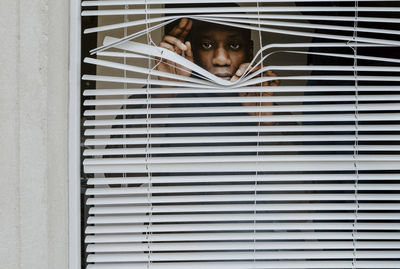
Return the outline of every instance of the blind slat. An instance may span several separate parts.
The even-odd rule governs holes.
[[[387,181],[400,181],[400,175],[387,173],[383,174],[361,174],[357,175],[351,174],[335,174],[332,173],[328,174],[317,174],[275,175],[257,175],[256,181],[261,182],[280,182],[284,181],[293,182],[299,181],[304,182],[313,181],[317,182],[334,181],[340,181],[342,182],[359,180],[364,181],[384,180]],[[160,183],[185,183],[208,182],[212,183],[219,182],[254,182],[255,180],[254,175],[212,175],[214,176],[206,175],[201,175],[197,176],[153,176],[150,181],[155,184]],[[87,182],[88,185],[121,184],[140,184],[149,183],[150,179],[147,177],[131,177],[128,176],[124,177],[89,178]]]
[[[195,260],[201,261],[236,260],[261,260],[292,259],[302,259],[306,258],[311,259],[350,259],[354,256],[352,251],[286,251],[271,251],[244,252],[236,251],[235,254],[222,252],[222,253],[209,252],[191,253],[152,253],[152,255],[135,253],[123,254],[92,254],[88,256],[88,262],[145,262],[149,260],[149,255],[151,261],[174,261],[178,260],[182,261]],[[360,250],[358,253],[358,258],[379,259],[385,258],[394,259],[400,255],[400,251],[370,251]]]
[[[205,232],[209,231],[216,232],[220,235],[228,231],[239,231],[243,232],[247,231],[261,233],[266,230],[272,231],[269,233],[270,239],[284,239],[291,236],[295,237],[296,231],[300,238],[302,233],[305,237],[312,238],[312,234],[319,234],[314,231],[323,231],[323,235],[329,236],[335,234],[337,234],[339,240],[343,235],[337,230],[344,230],[348,231],[353,229],[352,223],[348,222],[270,222],[268,223],[255,223],[249,227],[248,223],[213,223],[213,225],[205,224],[192,224],[188,223],[178,224],[156,224],[149,226],[142,224],[118,225],[104,225],[88,226],[86,229],[86,234],[99,233],[95,236],[86,236],[93,242],[98,239],[104,242],[112,240],[119,240],[119,242],[129,242],[133,237],[137,238],[147,234],[144,232]],[[359,239],[387,239],[393,233],[393,239],[397,239],[398,223],[393,222],[389,223],[375,222],[362,222],[357,224],[358,233]],[[101,235],[104,234],[115,234],[118,233],[142,233],[140,234],[130,235],[126,234],[120,235]],[[373,230],[376,232],[365,232],[365,230]],[[240,232],[234,235],[240,236]],[[310,230],[313,233],[310,235]],[[393,232],[389,232],[391,229]],[[330,233],[329,231],[335,231]]]
[[[330,269],[352,269],[354,266],[351,261],[333,260],[335,261],[323,261],[319,260],[317,261],[271,261],[273,262],[258,261],[256,267],[254,267],[254,262],[223,262],[225,263],[217,262],[207,262],[207,268],[214,269],[236,269],[249,268],[266,269],[287,269],[289,268],[294,269],[313,268],[318,269],[322,267]],[[166,263],[155,263],[151,266],[155,269],[167,268],[168,269],[180,269],[189,268],[200,269],[204,268],[204,263],[198,262],[170,262]],[[367,268],[376,269],[377,267],[382,268],[398,268],[398,261],[393,261],[371,260],[366,261],[357,261],[357,266],[360,268]],[[148,263],[113,263],[112,266],[116,269],[130,269],[134,266],[139,269],[148,269]],[[110,267],[110,264],[90,264],[87,269],[105,269]]]
[[[159,215],[145,216],[143,215],[131,216],[89,217],[88,220],[88,224],[112,224],[135,223],[151,222],[155,223],[166,222],[164,223],[179,222],[208,222],[233,221],[244,221],[248,220],[265,221],[303,220],[351,220],[353,219],[354,215],[353,213],[336,213],[293,213],[289,214],[283,213],[271,213],[267,214],[263,213],[253,214],[205,214],[199,215],[195,214],[175,215]],[[361,213],[357,216],[359,220],[400,220],[400,213],[395,213],[388,214],[384,213]]]
[[[83,1],[81,6],[103,6],[126,5],[139,5],[147,3],[148,4],[173,4],[188,3],[184,0],[118,0],[98,1],[91,1]],[[315,2],[319,3],[330,2],[330,0],[272,0],[260,0],[259,3],[269,3],[273,2],[277,3],[294,2]],[[190,2],[194,4],[197,3],[231,3],[231,0],[193,0]],[[236,0],[235,3],[254,3],[254,0]],[[352,2],[355,0],[336,0],[336,2]],[[359,2],[371,2],[377,0],[359,0]],[[390,0],[387,2],[394,1],[396,0]]]
[[[192,243],[171,243],[167,245],[160,243],[152,243],[150,247],[146,244],[109,244],[105,245],[101,244],[89,244],[87,250],[89,252],[93,252],[102,253],[107,252],[111,253],[115,252],[122,253],[126,252],[147,251],[210,251],[217,250],[215,251],[249,250],[256,249],[257,251],[264,250],[298,250],[302,249],[306,250],[315,249],[322,249],[326,250],[335,249],[353,249],[352,241],[344,241],[340,242],[334,241],[328,241],[324,242],[296,242],[294,245],[294,242],[249,242],[220,242],[204,243],[200,242]],[[399,242],[395,242],[385,241],[381,242],[377,241],[363,241],[358,243],[358,249],[362,250],[365,249],[399,249]]]
[[[85,131],[85,135],[90,136],[113,135],[155,134],[185,134],[224,133],[273,132],[273,135],[261,135],[257,141],[264,142],[278,142],[309,141],[352,141],[356,137],[352,135],[342,135],[331,133],[334,132],[354,132],[356,129],[355,125],[306,125],[292,125],[262,126],[248,126],[240,128],[236,126],[210,127],[154,127],[149,130],[148,128],[126,128],[98,129],[89,129]],[[147,143],[152,144],[164,144],[175,143],[180,144],[185,143],[201,143],[205,142],[212,143],[216,143],[233,142],[237,143],[244,142],[255,142],[256,138],[248,136],[225,135],[216,137],[205,136],[195,137],[188,135],[184,138],[189,140],[183,141],[171,136],[162,138],[152,137],[146,141],[142,137],[134,138],[111,138],[107,139],[99,138],[85,140],[85,145],[116,145],[123,144],[130,145]],[[379,124],[373,125],[357,125],[358,131],[398,131],[400,126],[396,124],[390,125]],[[399,140],[399,135],[384,135],[380,134],[374,135],[359,134],[358,141],[394,141]],[[322,134],[318,136],[314,135],[308,135],[301,132],[331,132],[329,136]],[[289,135],[283,136],[278,132],[300,132],[299,136]]]
[[[245,241],[254,240],[255,236],[259,240],[268,241],[270,245],[278,242],[274,240],[289,240],[293,242],[280,241],[285,244],[289,245],[286,247],[298,248],[299,245],[293,246],[294,242],[292,241],[297,241],[296,244],[302,242],[296,240],[352,240],[352,232],[296,232],[292,231],[288,232],[265,232],[255,229],[252,233],[244,232],[239,233],[236,231],[215,233],[207,233],[203,232],[199,233],[188,233],[182,234],[178,233],[158,234],[147,234],[123,235],[119,234],[107,235],[86,236],[85,241],[87,243],[127,243],[148,241],[155,242],[181,242],[180,243],[188,241],[200,241],[198,243],[207,243],[201,241],[209,241],[213,244],[217,241],[235,241],[239,240],[241,243]],[[367,232],[359,232],[357,235],[358,239],[363,240],[381,240],[388,244],[392,248],[399,248],[398,241],[383,241],[386,240],[399,240],[399,236],[398,233],[392,232],[377,232],[373,233]],[[87,233],[98,231],[94,229],[87,229]],[[380,241],[371,241],[367,244],[369,245],[373,242],[379,243]],[[112,226],[108,229],[103,229],[108,232],[111,231]],[[301,225],[299,225],[296,229],[301,229]],[[308,245],[312,245],[313,242],[308,242]],[[240,245],[235,247],[240,250]],[[334,243],[334,241],[330,241],[327,243]],[[375,248],[373,245],[368,248]]]
[[[86,194],[91,195],[127,194],[144,194],[150,192],[155,194],[158,193],[182,193],[205,192],[213,193],[214,192],[251,192],[256,190],[265,192],[270,191],[313,191],[318,190],[323,191],[354,190],[354,184],[315,184],[260,184],[256,186],[254,184],[242,185],[226,185],[228,184],[207,186],[202,185],[178,186],[152,187],[150,191],[147,186],[141,187],[109,188],[92,188],[87,190]],[[364,184],[360,183],[358,186],[359,191],[368,190],[400,190],[400,184]],[[263,207],[267,209],[266,205],[258,205],[253,208]],[[257,180],[256,176],[253,180]],[[324,207],[328,205],[320,205]],[[195,205],[192,210],[195,210]]]
[[[292,204],[280,204],[268,205],[264,204],[250,205],[246,204],[226,205],[204,205],[200,206],[196,205],[182,206],[152,206],[151,213],[187,212],[228,212],[251,211],[306,211],[310,210],[317,211],[329,211],[333,210],[337,211],[346,210],[354,210],[358,208],[360,211],[365,210],[374,210],[378,211],[391,210],[400,210],[400,205],[392,203],[391,204],[383,203],[378,204],[364,203],[358,205],[345,203],[343,204],[335,203],[337,204],[319,204],[315,205],[311,204],[299,204],[294,205]],[[118,207],[112,206],[114,207],[92,207],[88,213],[97,215],[120,214],[132,214],[145,213],[149,211],[149,206],[140,206]],[[230,191],[228,187],[226,191]],[[262,189],[257,191],[264,191]]]
[[[221,195],[203,195],[169,196],[154,196],[150,198],[146,196],[130,197],[93,198],[87,198],[87,205],[97,205],[134,204],[163,203],[183,203],[206,202],[229,202],[254,201],[254,195]],[[355,198],[354,194],[332,193],[328,195],[311,193],[301,194],[294,193],[292,194],[257,194],[257,201],[333,201],[353,200]],[[359,201],[373,200],[371,201],[394,201],[398,200],[398,194],[381,194],[373,193],[365,194],[361,193],[356,196]]]

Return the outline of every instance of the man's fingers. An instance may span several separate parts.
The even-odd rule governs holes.
[[[175,51],[175,50],[174,46],[166,42],[162,42],[159,44],[159,48],[160,47],[173,51]]]
[[[261,69],[263,67],[260,65],[256,65],[258,66],[252,67],[250,68],[249,72],[252,73],[253,73]]]
[[[235,76],[239,77],[243,75],[245,71],[250,64],[251,63],[243,63],[245,64],[241,64],[235,74]]]
[[[164,36],[163,40],[159,45],[159,47],[172,51],[180,55],[185,51],[185,58],[193,62],[193,54],[190,42],[183,43],[185,38],[189,33],[191,29],[192,25],[192,21],[187,18],[182,18],[178,25],[173,28],[169,35]],[[162,71],[167,73],[180,75],[188,77],[191,75],[192,71],[186,67],[176,64],[175,62],[164,59],[161,57],[157,57],[156,60],[157,66],[157,70]],[[176,79],[166,78],[168,77],[159,76],[159,80],[163,80],[176,81]]]
[[[192,22],[190,19],[186,18],[182,18],[177,26],[174,27],[169,34],[170,35],[178,38],[182,41],[184,41],[185,36],[186,37],[190,30],[192,26]]]
[[[166,42],[173,45],[181,51],[186,51],[187,49],[186,45],[181,41],[177,38],[173,36],[165,36],[163,40],[163,42]],[[176,52],[176,49],[175,50]]]
[[[176,36],[180,35],[183,31],[188,19],[186,18],[182,18],[177,26],[176,26],[170,31],[168,35],[171,35],[176,37]]]
[[[272,80],[274,81],[269,81],[269,86],[279,86],[280,82],[279,80]],[[266,76],[273,77],[278,77],[276,76],[278,75],[273,72],[269,70],[265,72]]]
[[[184,66],[176,64],[175,69],[176,67],[176,73],[180,75],[186,76],[190,76],[192,72],[192,70]]]
[[[261,96],[273,96],[274,93],[272,92],[263,92],[262,91]]]
[[[239,76],[233,75],[230,80],[230,82],[234,82],[238,80],[239,78]]]
[[[246,97],[261,97],[272,96],[274,92],[270,92],[266,91],[267,92],[249,92],[239,93],[239,96]],[[261,102],[258,101],[254,102],[243,102],[242,105],[247,106],[258,106],[262,107],[267,106],[272,106],[274,102]],[[273,112],[269,111],[264,111],[260,112],[249,112],[248,114],[252,116],[266,116],[273,115]],[[245,70],[248,66],[248,64],[245,66],[244,64],[239,67],[239,68],[235,76],[239,75],[243,75],[243,74]],[[267,71],[260,74],[258,76],[262,75],[266,77],[271,76],[278,76],[271,71]],[[268,86],[275,85],[272,83],[276,83],[279,81],[276,81],[278,80],[270,82],[266,81],[258,85],[263,86]],[[258,66],[250,68],[250,73],[252,73],[260,69],[261,67],[262,66]],[[260,125],[271,125],[274,123],[270,122],[260,122]]]
[[[278,77],[276,76],[278,75],[273,72],[269,70],[266,72],[268,76],[274,77]]]
[[[231,80],[235,81],[245,73],[246,69],[250,68],[249,69],[249,73],[253,73],[261,69],[261,65],[254,66],[249,68],[250,63],[244,63],[240,65],[235,74],[232,78]],[[272,71],[268,70],[269,71],[265,71],[262,75],[265,77],[277,77],[277,74],[273,73]],[[279,84],[279,80],[276,80],[278,84]],[[260,76],[261,76],[261,74],[257,75]],[[236,77],[238,78],[233,78]]]
[[[179,37],[181,40],[185,40],[186,37],[189,33],[192,27],[193,21],[189,19],[188,18],[188,22],[185,26],[183,31]]]
[[[243,76],[246,71],[249,67],[250,63],[245,63],[241,64],[234,75],[231,79],[230,81],[233,82],[237,80],[242,76]],[[250,67],[249,72],[250,73],[252,73],[260,69],[261,67],[262,66],[258,66],[254,67]]]
[[[187,59],[192,62],[194,61],[193,58],[193,54],[191,44],[188,40],[186,43],[185,41],[185,44],[187,48],[186,52],[185,50],[185,55],[186,59]]]

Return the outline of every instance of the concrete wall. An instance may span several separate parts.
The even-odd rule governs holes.
[[[0,267],[9,269],[26,268],[33,269],[68,268],[68,212],[67,137],[68,79],[69,0],[0,0],[0,161],[0,243]]]

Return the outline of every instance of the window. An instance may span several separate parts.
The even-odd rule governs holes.
[[[82,202],[84,228],[83,267],[91,268],[400,268],[399,196],[399,119],[399,1],[285,1],[201,1],[159,0],[128,1],[82,1],[82,18],[91,18],[92,26],[84,26],[84,39],[97,43],[83,52],[86,71],[83,76],[83,152],[82,187],[86,195]]]

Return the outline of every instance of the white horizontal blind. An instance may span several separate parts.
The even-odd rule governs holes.
[[[226,7],[186,7],[187,0],[106,0],[82,2],[82,16],[115,17],[122,18],[121,22],[107,23],[84,30],[86,34],[105,33],[98,48],[92,48],[92,56],[85,59],[86,63],[97,65],[100,74],[83,76],[83,80],[95,80],[98,84],[97,89],[85,89],[85,133],[84,170],[87,176],[86,204],[89,208],[85,239],[88,269],[164,268],[298,268],[400,268],[400,93],[399,20],[400,1],[382,1],[268,0],[262,1],[236,0],[242,6],[234,7],[224,0],[191,0],[190,3],[227,3]],[[251,66],[262,66],[254,73],[249,67],[239,80],[232,82],[221,79],[182,56],[157,46],[154,32],[183,18],[249,29],[258,37],[259,50],[255,51]],[[191,77],[157,71],[155,58],[165,59],[193,70]],[[270,70],[276,73],[277,77],[264,75]],[[291,61],[299,56],[303,56],[303,62]],[[275,35],[277,41],[265,39]],[[171,79],[161,81],[160,76]]]

